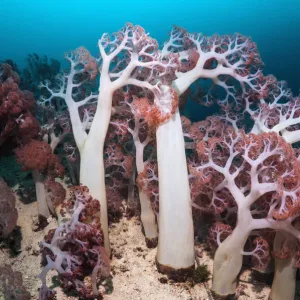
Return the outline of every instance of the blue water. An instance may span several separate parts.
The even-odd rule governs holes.
[[[206,1],[196,0],[163,0],[159,1],[131,0],[116,1],[88,0],[83,1],[73,0],[0,0],[0,60],[11,58],[21,67],[25,67],[25,58],[28,53],[36,52],[40,55],[44,54],[62,61],[64,52],[82,45],[89,49],[93,54],[97,55],[97,41],[103,32],[114,32],[121,28],[126,21],[143,26],[155,38],[161,43],[166,39],[173,23],[192,32],[201,32],[207,35],[216,33],[223,34],[238,32],[252,37],[257,44],[265,65],[265,73],[273,73],[277,78],[286,80],[297,95],[300,85],[300,62],[299,58],[300,48],[300,19],[299,15],[300,7],[300,0],[226,0],[210,0]]]

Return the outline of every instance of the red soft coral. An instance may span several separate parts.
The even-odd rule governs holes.
[[[67,213],[71,216],[70,220],[62,222],[55,231],[49,232],[42,244],[42,250],[45,256],[46,260],[45,266],[39,276],[42,282],[42,287],[40,291],[40,299],[47,299],[47,296],[53,294],[46,285],[46,276],[49,270],[53,269],[58,272],[62,286],[67,289],[75,289],[81,297],[88,299],[92,299],[99,295],[97,284],[98,279],[102,279],[108,277],[110,272],[110,263],[109,258],[103,247],[103,235],[101,230],[99,230],[100,224],[97,214],[99,210],[99,202],[90,196],[86,187],[81,186],[72,188],[71,198],[64,204],[63,215]],[[88,284],[85,278],[91,276],[91,284]]]
[[[23,166],[23,170],[36,170],[40,172],[45,173],[49,176],[49,175],[56,176],[63,176],[64,172],[64,169],[60,162],[58,157],[52,153],[52,150],[49,144],[43,141],[35,140],[31,140],[30,142],[20,147],[15,150],[16,158],[17,162]]]
[[[10,136],[14,136],[15,139],[23,141],[28,141],[29,139],[37,137],[40,128],[37,120],[32,114],[35,104],[33,94],[28,91],[21,91],[18,86],[19,78],[16,73],[12,71],[10,65],[0,65],[3,71],[0,76],[0,145],[4,143],[8,138]]]
[[[234,286],[232,285],[242,265],[242,255],[251,255],[257,268],[264,268],[269,262],[269,247],[265,240],[260,237],[254,240],[255,250],[244,252],[244,248],[251,231],[258,231],[266,228],[288,232],[296,237],[300,236],[292,221],[300,215],[300,164],[294,154],[292,147],[276,133],[253,134],[247,135],[243,132],[226,131],[223,136],[210,138],[206,141],[201,141],[197,146],[197,156],[190,166],[191,177],[193,177],[193,183],[199,185],[198,190],[200,194],[207,190],[207,202],[220,219],[231,210],[235,211],[236,223],[232,231],[219,245],[214,258],[214,267],[213,290],[222,295],[234,292]],[[221,231],[214,230],[216,237]]]

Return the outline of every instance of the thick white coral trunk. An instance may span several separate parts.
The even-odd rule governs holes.
[[[43,181],[41,179],[40,173],[36,170],[34,170],[33,173],[33,177],[35,185],[36,191],[36,195],[38,206],[38,211],[39,215],[43,216],[43,217],[47,218],[50,216],[50,212],[47,204],[46,193],[45,189],[45,185]]]
[[[177,269],[190,268],[194,266],[194,235],[190,194],[184,141],[179,111],[177,110],[170,120],[159,126],[157,130],[157,152],[159,179],[159,237],[157,257],[157,261],[159,265],[166,266],[176,270]]]
[[[105,175],[103,151],[105,139],[111,115],[112,101],[112,95],[110,91],[104,89],[100,90],[97,109],[91,128],[84,144],[80,151],[81,160],[80,171],[80,183],[87,186],[89,189],[91,196],[99,201],[101,206],[100,211],[101,224],[104,236],[104,245],[107,252],[110,256],[110,247],[108,233],[108,226],[107,205],[105,185]]]
[[[144,231],[146,240],[147,243],[147,241],[151,242],[151,239],[154,243],[154,239],[158,239],[158,234],[155,214],[152,208],[150,198],[142,189],[143,188],[139,187],[139,197],[141,208],[141,219],[143,226]],[[143,157],[144,155],[144,147],[141,142],[140,144],[139,138],[137,142],[137,138],[134,138],[134,140],[136,148],[136,162],[137,170],[138,174],[141,174],[144,170],[145,166]]]
[[[238,222],[236,226],[231,235],[227,237],[225,241],[220,244],[215,254],[214,261],[213,277],[213,281],[212,290],[217,294],[221,296],[226,296],[231,294],[235,294],[236,287],[237,281],[237,277],[242,267],[243,253],[244,246],[251,231],[250,225],[252,218],[249,211],[248,214],[240,214]]]
[[[272,285],[269,300],[279,300],[283,299],[288,300],[292,300],[295,298],[296,282],[296,268],[293,263],[293,256],[295,255],[296,245],[297,240],[293,237],[287,237],[285,233],[278,231],[275,237],[273,247],[274,252],[281,250],[282,244],[286,237],[291,239],[291,243],[289,245],[289,251],[291,251],[291,256],[285,259],[281,259],[275,258],[275,264],[274,277]],[[299,230],[300,225],[297,221],[295,227]]]
[[[139,196],[141,208],[141,219],[143,226],[146,240],[150,240],[157,239],[158,235],[156,221],[155,215],[152,208],[150,199],[148,195],[142,190],[139,187]]]
[[[95,146],[93,142],[89,137],[86,142],[83,150],[81,154],[80,179],[80,183],[88,187],[90,193],[93,198],[97,199],[100,203],[100,214],[101,226],[103,231],[104,237],[104,245],[107,252],[110,253],[109,239],[108,234],[108,225],[107,206],[105,184],[104,175],[103,152],[103,147]]]
[[[295,300],[296,278],[296,269],[293,265],[292,258],[286,259],[275,259],[275,272],[270,295],[270,300]]]

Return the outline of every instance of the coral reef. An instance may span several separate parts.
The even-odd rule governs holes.
[[[111,34],[104,33],[98,41],[99,57],[93,57],[86,48],[80,47],[65,54],[69,67],[62,71],[58,62],[36,54],[28,55],[28,68],[22,74],[11,60],[0,64],[0,177],[0,238],[9,237],[18,219],[14,195],[7,185],[16,187],[36,213],[28,218],[41,221],[29,230],[32,235],[47,234],[41,244],[40,253],[31,246],[21,247],[19,256],[21,264],[27,251],[42,258],[42,270],[38,277],[42,283],[39,296],[40,300],[72,296],[85,299],[108,298],[127,286],[125,282],[146,282],[138,278],[145,271],[153,279],[152,284],[156,287],[166,284],[184,288],[188,292],[174,295],[174,299],[187,299],[199,297],[195,292],[201,290],[200,297],[246,297],[247,284],[239,283],[238,279],[247,277],[244,272],[274,274],[269,297],[275,300],[294,300],[296,293],[296,277],[300,254],[300,133],[300,98],[293,95],[286,82],[277,80],[273,75],[264,75],[262,61],[256,45],[251,38],[239,34],[206,36],[174,26],[162,48],[141,26],[128,23],[120,31]],[[197,119],[190,120],[187,115],[191,103],[204,111]],[[142,292],[149,287],[139,292],[125,292],[126,297],[149,297]],[[55,271],[60,287],[49,286],[49,280]],[[36,198],[24,187],[31,181],[35,184]],[[111,274],[116,276],[123,286],[112,286]],[[37,198],[38,212],[31,202]],[[112,244],[108,232],[115,234]],[[25,205],[18,202],[18,209],[23,209]],[[7,269],[8,276],[12,277],[12,270]],[[23,284],[17,274],[17,284]],[[130,233],[126,224],[132,224]],[[36,104],[33,93],[39,98]],[[33,91],[20,90],[26,87]],[[153,274],[154,270],[164,274]]]

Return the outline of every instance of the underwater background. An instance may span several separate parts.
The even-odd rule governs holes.
[[[300,19],[299,13],[300,7],[300,1],[294,0],[239,0],[224,1],[220,0],[161,0],[143,1],[129,0],[125,1],[105,0],[87,0],[83,1],[75,0],[1,0],[0,17],[1,22],[0,39],[1,43],[0,60],[13,59],[21,68],[25,66],[25,59],[28,54],[33,52],[63,61],[63,53],[84,45],[92,54],[98,55],[97,40],[105,32],[116,32],[127,22],[140,25],[154,38],[161,44],[166,40],[173,24],[184,28],[191,32],[201,32],[206,35],[219,34],[229,34],[237,32],[251,37],[258,45],[262,60],[265,64],[265,74],[272,73],[280,80],[286,80],[295,95],[299,92],[300,62],[298,58],[300,46],[300,35],[299,31]]]
[[[249,149],[267,159],[261,164],[263,171],[256,177],[277,186],[264,198],[273,200],[283,194],[283,188],[296,190],[298,214],[300,203],[300,96],[294,98],[281,80],[285,80],[295,96],[299,95],[300,81],[300,62],[298,58],[300,46],[300,0],[160,0],[105,0],[0,0],[0,254],[0,300],[3,282],[14,282],[10,278],[21,276],[22,289],[27,290],[28,298],[49,293],[45,273],[37,277],[41,270],[51,269],[48,257],[58,263],[60,258],[47,244],[56,242],[70,256],[83,257],[73,274],[63,271],[67,278],[79,276],[83,283],[93,270],[94,278],[93,295],[98,295],[100,290],[95,290],[97,275],[102,279],[100,293],[105,293],[105,300],[145,299],[150,300],[204,300],[211,296],[214,245],[208,241],[210,226],[223,218],[226,222],[226,238],[232,235],[231,227],[241,219],[238,200],[228,197],[227,191],[216,195],[225,202],[211,211],[208,201],[213,193],[218,193],[224,174],[230,178],[232,170],[242,170],[236,181],[245,199],[253,187],[257,207],[248,205],[249,212],[266,219],[266,203],[259,203],[261,192],[249,174],[250,159],[246,160],[240,146],[250,142]],[[244,55],[241,70],[233,71],[241,77],[254,76],[258,91],[249,84],[245,90],[241,88],[243,80],[225,73],[220,75],[221,81],[215,85],[214,77],[201,74],[190,86],[188,93],[180,92],[180,113],[183,117],[179,127],[170,127],[168,138],[155,138],[152,129],[169,120],[177,107],[176,101],[171,102],[172,111],[165,119],[147,105],[155,101],[156,80],[168,80],[158,66],[155,71],[161,78],[150,79],[153,73],[135,66],[133,77],[152,86],[150,97],[140,86],[135,90],[128,81],[125,89],[113,90],[107,81],[98,82],[105,70],[95,58],[99,57],[98,40],[102,34],[117,32],[128,22],[142,27],[162,46],[174,24],[190,33],[202,33],[207,36],[240,33],[239,42],[249,35],[256,44],[264,64],[263,75],[274,74],[266,79],[256,70],[261,65],[254,45],[250,43],[237,55]],[[192,264],[196,253],[196,270],[190,262],[187,267],[194,273],[181,286],[158,272],[165,273],[157,258],[158,232],[161,239],[168,238],[176,262],[183,249],[191,252]],[[237,300],[264,299],[278,286],[271,287],[273,273],[257,281],[258,274],[248,258],[238,262],[243,268],[236,291]],[[238,136],[243,144],[232,142],[235,157],[228,172],[202,172],[211,152],[225,170],[231,153],[220,141],[234,140],[238,128],[252,133]],[[137,52],[137,43],[130,41],[130,48],[125,47],[111,63],[107,78],[117,78],[127,63],[127,51]],[[170,68],[170,85],[179,70],[184,73],[193,68],[200,56],[195,55],[195,42],[187,43],[190,57],[188,63],[184,59]],[[267,259],[276,259],[274,233],[262,248],[263,271],[277,271]],[[281,292],[296,293],[296,298],[276,298],[280,300],[300,300],[300,269],[294,279],[284,278],[297,286],[291,288],[281,284]],[[66,289],[54,276],[51,281],[56,284],[57,299],[62,300],[76,293],[73,283]],[[231,240],[234,251],[232,257],[238,257],[250,251],[252,242],[259,242],[250,235],[244,252]],[[293,123],[285,122],[266,105],[276,103],[279,113],[295,109],[295,113],[285,113],[285,117],[294,118]],[[109,111],[111,120],[96,113],[107,98],[113,106],[113,112],[104,109],[104,115]],[[225,60],[212,57],[203,66],[210,72]],[[158,215],[172,230],[173,238],[162,234],[164,227],[157,228]],[[85,291],[78,283],[80,299],[90,299],[91,285]],[[64,54],[74,50],[78,65],[65,61]],[[145,230],[143,215],[145,207],[150,216],[150,230]],[[172,205],[167,214],[159,206],[166,198]],[[72,236],[77,243],[55,241],[61,229],[61,239]],[[254,132],[261,118],[266,117],[265,126],[259,133]],[[272,159],[266,155],[273,144],[279,149]],[[1,201],[11,203],[8,217],[1,205]],[[185,239],[182,247],[175,241],[177,237],[189,237],[188,247]],[[169,94],[173,97],[164,98],[165,94],[160,94],[159,100],[177,100],[177,93]],[[88,198],[80,212],[76,212],[83,195]],[[190,208],[190,191],[199,214]],[[215,51],[221,55],[226,49],[228,40]],[[228,61],[229,66],[236,65],[237,57],[233,54]],[[158,167],[169,172],[159,172],[163,189],[159,190]],[[230,269],[219,277],[226,280],[232,275]],[[85,233],[78,239],[75,230],[85,228]],[[105,51],[113,51],[109,43],[102,41]],[[99,220],[100,207],[109,218]],[[112,244],[112,260],[104,242]],[[67,209],[71,209],[70,220],[64,219]],[[259,139],[251,146],[253,131]],[[232,128],[223,119],[225,114],[232,122]],[[68,71],[66,77],[58,77],[59,71]],[[247,113],[237,102],[248,104]],[[167,154],[158,163],[159,151]],[[286,220],[272,215],[272,222]],[[182,142],[172,146],[174,136]],[[11,283],[13,293],[21,291]],[[232,105],[226,106],[227,92]],[[211,106],[204,106],[205,100],[211,100]],[[221,110],[223,115],[211,117]],[[300,246],[294,239],[292,247]],[[171,58],[165,55],[164,64]],[[107,124],[108,134],[102,130]],[[141,29],[143,40],[148,40]],[[101,86],[99,96],[94,94]],[[185,159],[188,163],[188,173],[185,167]],[[69,226],[74,220],[78,226]],[[220,234],[214,242],[220,243]],[[221,89],[223,82],[228,89]],[[8,296],[5,300],[16,299]]]

